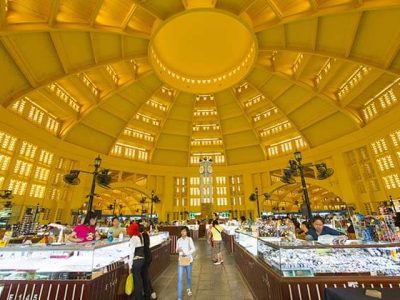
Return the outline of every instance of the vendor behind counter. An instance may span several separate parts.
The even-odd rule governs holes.
[[[344,235],[344,234],[336,230],[324,225],[324,220],[321,216],[317,216],[312,219],[312,226],[308,231],[305,237],[306,240],[318,240],[318,237],[324,235],[328,235],[339,236]]]

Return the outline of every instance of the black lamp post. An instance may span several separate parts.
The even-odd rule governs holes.
[[[250,201],[256,201],[257,203],[257,214],[259,218],[261,217],[260,213],[259,204],[259,196],[258,189],[256,186],[254,193],[251,194],[249,198]]]
[[[159,197],[155,194],[154,190],[152,190],[151,195],[151,205],[150,220],[152,223],[153,219],[153,204],[155,203],[159,203],[160,201]]]
[[[304,198],[306,204],[307,212],[307,218],[309,221],[312,217],[312,213],[310,201],[307,187],[304,174],[304,168],[302,164],[302,155],[300,151],[296,151],[294,154],[295,159],[297,163],[297,168],[298,168],[301,179],[301,183],[303,192]]]
[[[92,211],[94,198],[96,196],[95,191],[96,185],[96,181],[100,185],[104,187],[109,188],[108,184],[111,183],[111,176],[108,174],[110,170],[104,169],[100,169],[101,164],[102,160],[100,156],[97,156],[94,161],[94,171],[90,172],[82,170],[71,170],[69,174],[64,175],[64,182],[71,185],[77,185],[81,182],[78,177],[80,173],[91,174],[93,175],[91,187],[90,194],[86,196],[89,198],[87,211],[88,211],[85,222],[89,221],[87,219]]]
[[[289,167],[283,170],[284,174],[280,179],[283,183],[290,184],[295,183],[295,179],[291,176],[300,176],[301,180],[301,184],[304,197],[304,201],[306,205],[307,215],[307,220],[311,220],[312,216],[311,204],[310,201],[307,186],[305,179],[304,170],[304,166],[309,167],[314,166],[318,172],[317,179],[321,180],[325,179],[329,177],[334,173],[333,169],[327,167],[325,163],[311,164],[302,165],[302,155],[300,151],[295,151],[294,156],[295,160],[289,160]]]
[[[115,198],[113,204],[110,204],[108,207],[109,210],[112,210],[112,215],[115,216],[116,205],[117,201]]]
[[[151,203],[150,218],[150,223],[152,223],[153,219],[153,207],[154,199],[155,195],[153,190],[152,189],[151,196]]]
[[[393,199],[391,195],[389,195],[389,203],[392,208],[394,213],[396,214],[397,213],[395,205]]]
[[[94,165],[95,169],[94,172],[92,172],[93,175],[91,188],[89,196],[88,211],[88,212],[92,212],[93,203],[95,194],[96,182],[98,171],[100,167],[102,160],[100,156],[99,156],[95,158]]]

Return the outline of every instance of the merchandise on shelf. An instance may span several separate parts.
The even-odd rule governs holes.
[[[354,227],[355,232],[357,239],[364,241],[378,241],[395,242],[399,242],[400,240],[398,233],[398,230],[393,219],[392,215],[384,214],[386,215],[370,216],[365,216],[360,214],[356,214],[352,216],[352,220]]]

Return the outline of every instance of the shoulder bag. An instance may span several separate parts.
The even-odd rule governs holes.
[[[190,263],[191,257],[189,256],[183,256],[179,255],[178,264],[181,266],[186,266],[190,265],[191,261]],[[190,243],[188,239],[187,243],[188,241],[188,249],[190,249]]]

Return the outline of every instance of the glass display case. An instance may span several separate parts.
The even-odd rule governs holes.
[[[257,238],[254,236],[253,236],[251,232],[242,232],[236,231],[235,234],[235,242],[242,246],[244,248],[253,255],[256,256],[257,256]]]
[[[129,239],[120,240],[116,239],[112,242],[102,240],[94,242],[82,243],[73,243],[62,245],[48,245],[44,244],[22,245],[10,245],[4,248],[0,248],[0,280],[61,280],[84,279],[92,279],[108,272],[108,267],[116,262],[127,261],[130,252]],[[150,247],[153,248],[168,240],[169,236],[168,232],[162,232],[150,236]]]
[[[256,256],[284,277],[292,277],[325,276],[330,275],[339,276],[354,275],[379,276],[400,276],[400,243],[362,243],[358,241],[349,241],[344,245],[326,245],[315,242],[309,242],[301,240],[296,240],[292,242],[285,242],[275,238],[256,237],[252,236],[248,233],[236,233],[236,241],[249,252]]]

